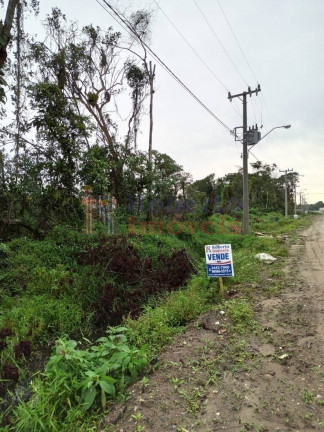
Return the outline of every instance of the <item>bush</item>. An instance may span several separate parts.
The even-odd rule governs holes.
[[[139,372],[143,370],[147,363],[146,347],[139,349],[129,344],[125,333],[127,329],[120,327],[107,331],[107,336],[98,339],[96,344],[82,350],[77,348],[78,343],[73,340],[59,339],[56,344],[55,350],[46,366],[45,372],[32,383],[33,397],[26,403],[21,403],[15,411],[16,423],[16,431],[28,432],[41,430],[48,431],[54,431],[71,430],[71,424],[78,422],[85,416],[85,412],[91,408],[106,407],[107,399],[114,399],[119,393],[124,392],[126,386],[135,381]]]

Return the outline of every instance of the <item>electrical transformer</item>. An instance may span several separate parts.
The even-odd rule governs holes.
[[[261,132],[260,132],[256,129],[251,129],[246,132],[247,140],[247,145],[254,145],[258,143],[261,139]]]

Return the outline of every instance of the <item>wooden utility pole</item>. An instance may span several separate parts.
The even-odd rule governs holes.
[[[287,169],[285,170],[280,170],[280,172],[284,172],[285,174],[285,217],[287,220],[288,216],[288,193],[287,176],[287,172],[293,171],[293,169]]]
[[[249,205],[248,182],[248,150],[247,127],[247,94],[251,97],[254,92],[257,95],[260,90],[261,92],[260,84],[253,92],[249,86],[247,90],[249,91],[234,95],[228,94],[228,98],[231,102],[232,99],[237,97],[242,100],[243,106],[243,234],[249,234]]]

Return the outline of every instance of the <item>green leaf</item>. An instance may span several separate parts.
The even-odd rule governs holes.
[[[102,337],[98,339],[97,338],[97,342],[107,342],[110,340],[106,337]]]
[[[109,382],[107,383],[112,383],[112,384],[116,382],[117,380],[109,376],[103,376],[100,378],[104,381]]]
[[[120,326],[121,327],[117,327],[113,329],[114,334],[116,332],[123,332],[128,331],[128,328]]]
[[[96,388],[92,386],[88,389],[85,390],[82,394],[82,398],[84,402],[83,406],[83,410],[88,410],[92,405],[94,401],[97,394],[97,392]]]
[[[120,351],[122,351],[128,353],[131,351],[129,347],[126,345],[119,345],[118,347]]]
[[[115,386],[113,384],[109,383],[106,381],[100,381],[99,384],[102,390],[108,394],[114,397],[115,395]]]
[[[119,353],[114,353],[109,360],[112,365],[112,367],[116,368],[116,363],[119,364],[124,364],[126,359],[129,357],[128,353],[124,352],[117,352]]]

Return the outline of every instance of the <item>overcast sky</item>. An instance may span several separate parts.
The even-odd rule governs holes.
[[[177,76],[231,129],[242,124],[242,103],[237,99],[230,103],[227,97],[228,90],[235,94],[247,90],[247,84],[253,89],[260,83],[261,93],[248,99],[248,125],[263,124],[263,135],[276,126],[291,124],[291,129],[276,129],[253,149],[249,161],[260,160],[265,163],[276,163],[281,170],[291,168],[303,175],[300,189],[306,189],[308,203],[324,199],[324,148],[323,144],[324,48],[324,0],[225,0],[173,0],[141,1],[111,0],[113,5],[128,13],[145,7],[154,11],[150,46]],[[218,177],[237,170],[242,164],[241,154],[242,145],[189,95],[157,64],[154,110],[154,148],[171,156],[198,180],[213,172]],[[124,31],[100,6],[96,0],[40,0],[41,14],[36,18],[30,18],[27,28],[35,30],[54,5],[61,8],[68,18],[76,20],[82,25],[91,23],[105,28],[110,26],[119,31]],[[146,127],[143,123],[140,147],[147,151],[148,141]],[[206,64],[201,61],[170,23],[166,14]],[[209,22],[211,29],[202,15],[201,10]],[[231,30],[239,42],[240,48]]]

